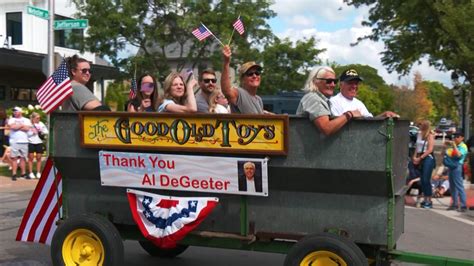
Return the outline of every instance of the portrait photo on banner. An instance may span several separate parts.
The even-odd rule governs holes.
[[[260,161],[250,161],[244,160],[246,161],[237,161],[238,179],[238,191],[257,192],[263,192],[262,181],[262,165]]]

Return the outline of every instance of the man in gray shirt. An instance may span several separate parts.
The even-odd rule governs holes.
[[[209,97],[216,87],[216,83],[217,81],[215,71],[211,69],[207,69],[201,72],[198,80],[199,82],[199,86],[200,90],[195,95],[197,106],[197,112],[202,113],[208,113],[209,111]]]
[[[232,105],[233,110],[238,113],[247,114],[262,114],[267,112],[263,110],[263,100],[256,94],[257,90],[260,85],[262,67],[254,62],[253,61],[244,63],[239,69],[240,87],[232,87],[229,75],[231,52],[230,46],[226,45],[223,49],[224,61],[221,79],[221,83],[222,91]]]

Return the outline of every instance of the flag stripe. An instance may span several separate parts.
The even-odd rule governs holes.
[[[29,221],[30,218],[33,212],[33,208],[35,208],[35,204],[31,204],[38,201],[39,195],[43,190],[44,184],[46,179],[40,178],[40,179],[31,197],[30,202],[27,207],[23,216],[23,219],[18,230],[17,240],[21,240],[18,237],[18,236],[23,235],[24,230],[25,232],[25,227],[27,226],[27,222],[24,223],[23,221]],[[52,165],[51,161],[47,161],[43,170],[42,177],[44,173],[49,173]]]
[[[236,31],[241,35],[245,32],[243,23],[240,18],[240,17],[234,22],[233,26]]]
[[[58,207],[61,208],[62,204],[62,181],[61,176],[54,166],[51,158],[48,158],[40,179],[34,191],[21,222],[16,238],[17,241],[23,241],[36,242],[50,244],[52,237],[56,228],[56,222],[58,219]]]

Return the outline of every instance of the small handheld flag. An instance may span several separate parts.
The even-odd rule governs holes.
[[[233,24],[234,29],[241,35],[245,32],[244,26],[242,21],[239,15],[239,17]]]
[[[172,248],[191,231],[199,225],[218,203],[218,198],[197,197],[193,198],[187,197],[174,197],[159,195],[131,189],[127,189],[127,193],[131,212],[135,222],[144,236],[160,248]]]
[[[135,78],[132,78],[131,81],[131,85],[129,95],[129,100],[134,99],[136,97],[137,89],[137,83]]]
[[[67,65],[65,59],[63,61],[53,74],[44,82],[38,90],[36,95],[39,103],[42,109],[48,114],[53,111],[59,106],[68,98],[74,93],[72,88],[70,79],[68,75],[68,70]]]
[[[205,27],[203,26],[199,26],[199,27],[195,29],[192,33],[199,41],[202,41],[208,37],[212,35],[210,31]]]

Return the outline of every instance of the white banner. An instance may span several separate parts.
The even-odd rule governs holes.
[[[102,185],[107,186],[146,188],[170,190],[195,191],[229,194],[240,194],[245,195],[268,196],[268,159],[201,156],[194,156],[165,154],[135,153],[104,151],[99,151],[101,181]]]

